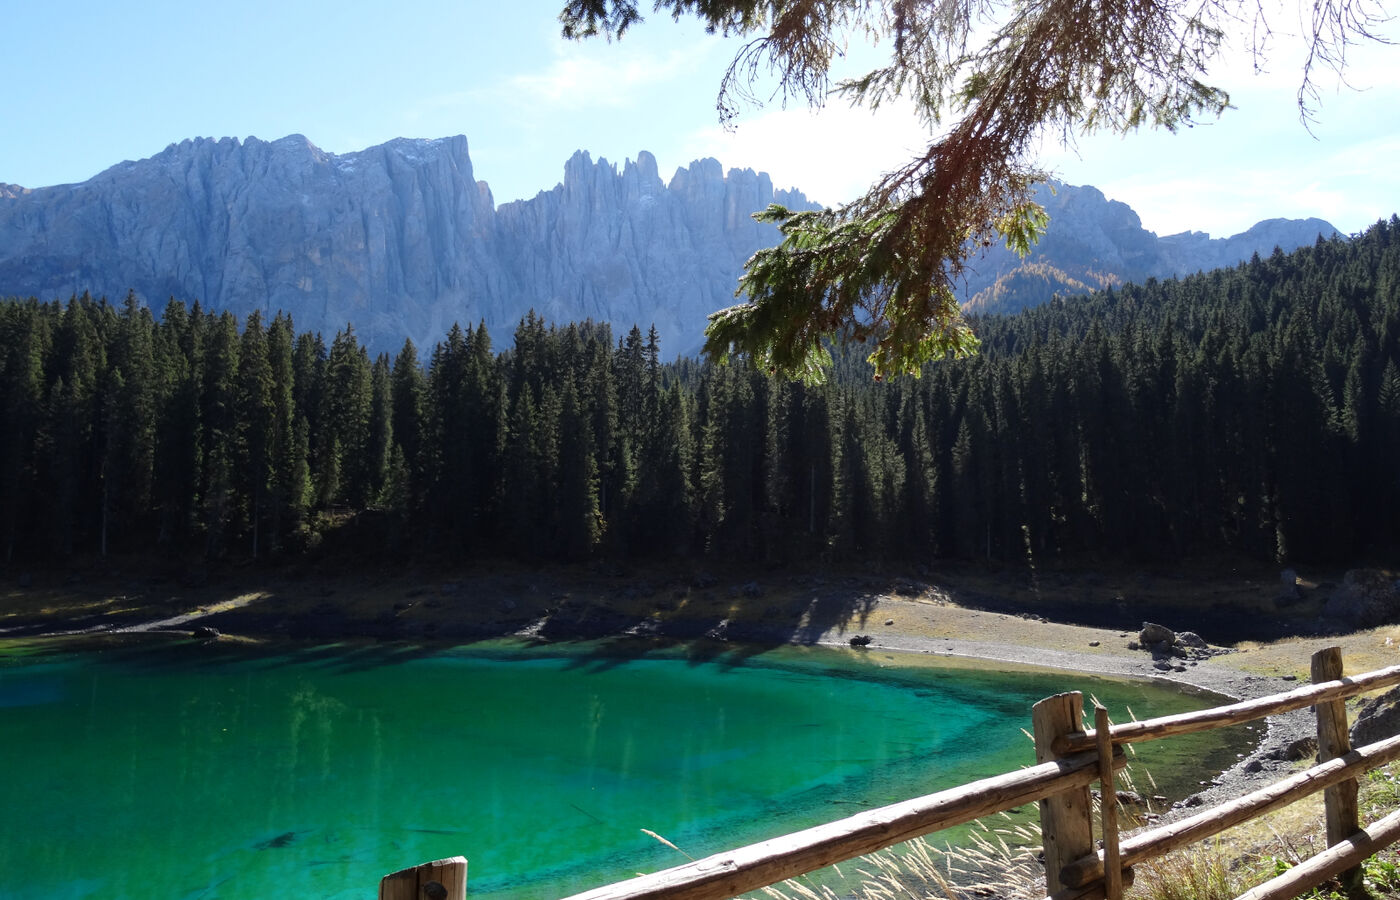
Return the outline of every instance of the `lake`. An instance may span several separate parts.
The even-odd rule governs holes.
[[[451,649],[341,645],[274,649],[164,642],[60,654],[0,650],[0,757],[6,783],[0,814],[0,897],[263,900],[269,897],[367,898],[388,871],[448,855],[469,859],[469,897],[555,898],[793,830],[1031,763],[1030,706],[1043,696],[1074,688],[1099,697],[1118,721],[1201,708],[1209,701],[1150,684],[1065,674],[890,666],[882,656],[830,649],[784,648],[751,655],[715,650],[483,644]],[[1179,759],[1194,767],[1179,789],[1233,762],[1236,749],[1215,739],[1179,743],[1156,763],[1158,784]],[[679,852],[643,832],[663,835]]]

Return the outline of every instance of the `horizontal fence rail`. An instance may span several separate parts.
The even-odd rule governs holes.
[[[1271,880],[1240,895],[1236,900],[1289,900],[1319,885],[1400,840],[1400,811],[1395,811],[1338,845],[1332,847]]]
[[[1400,758],[1400,735],[1350,752],[1345,756],[1311,768],[1230,802],[1167,825],[1141,832],[1123,841],[1120,846],[1120,865],[1129,866],[1195,843],[1262,815],[1282,808],[1302,798]],[[1079,887],[1103,876],[1103,861],[1100,854],[1078,859],[1061,870],[1061,878],[1068,884]]]
[[[1210,709],[1120,724],[1110,727],[1114,744],[1139,742],[1192,733],[1245,723],[1281,713],[1307,708],[1326,701],[1343,700],[1364,692],[1400,684],[1400,665],[1349,678],[1313,685],[1288,692]],[[1094,732],[1090,730],[1066,735],[1056,743],[1056,751],[1066,754],[1093,750],[1096,745]]]
[[[1031,712],[1038,765],[894,804],[578,894],[566,900],[723,900],[1035,801],[1039,802],[1048,900],[1120,900],[1123,887],[1132,884],[1134,865],[1180,849],[1316,793],[1323,791],[1329,849],[1235,900],[1286,900],[1337,876],[1347,888],[1360,885],[1360,862],[1400,839],[1400,810],[1365,829],[1357,820],[1356,794],[1359,775],[1400,758],[1400,735],[1354,749],[1349,746],[1344,701],[1365,692],[1400,684],[1400,665],[1343,678],[1340,649],[1330,647],[1312,656],[1312,685],[1284,693],[1195,712],[1111,725],[1103,708],[1096,709],[1095,728],[1085,729],[1081,694],[1070,692],[1041,700]],[[1115,772],[1126,766],[1121,745],[1231,726],[1306,707],[1317,708],[1319,763],[1259,790],[1184,819],[1119,839],[1115,802],[1097,803],[1103,849],[1097,849],[1090,784],[1099,783],[1101,799],[1116,797]],[[415,888],[431,900],[460,900],[465,894],[466,860],[457,856],[384,877],[380,900],[407,899]]]
[[[1085,754],[986,779],[911,800],[860,813],[844,819],[705,858],[684,865],[577,894],[568,900],[628,900],[647,897],[656,900],[703,900],[732,897],[836,863],[842,862],[909,840],[1033,802],[1042,797],[1091,784],[1098,778],[1098,755]],[[1125,763],[1120,753],[1114,762],[1120,769]]]

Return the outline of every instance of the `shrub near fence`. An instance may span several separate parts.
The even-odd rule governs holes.
[[[1344,678],[1340,648],[1328,648],[1312,656],[1312,685],[1289,692],[1189,713],[1111,726],[1104,708],[1096,707],[1094,729],[1083,728],[1083,697],[1076,692],[1045,698],[1031,709],[1037,765],[874,810],[575,895],[567,900],[722,900],[1033,801],[1039,802],[1048,900],[1119,900],[1136,864],[1177,850],[1323,790],[1329,849],[1242,896],[1236,900],[1285,900],[1340,874],[1345,886],[1357,886],[1361,861],[1400,839],[1400,810],[1362,829],[1357,810],[1358,777],[1400,757],[1400,735],[1352,749],[1347,731],[1345,699],[1400,682],[1400,666]],[[1231,726],[1306,707],[1317,709],[1318,764],[1235,800],[1163,826],[1143,830],[1119,841],[1115,802],[1097,804],[1103,849],[1096,848],[1091,784],[1099,782],[1101,797],[1115,797],[1115,772],[1124,765],[1122,745]],[[393,873],[381,880],[379,900],[465,900],[467,860],[456,856]]]

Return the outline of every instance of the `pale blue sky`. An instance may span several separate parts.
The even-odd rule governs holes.
[[[732,134],[718,128],[713,102],[720,78],[737,45],[705,34],[697,25],[655,15],[620,42],[565,43],[558,35],[559,0],[480,3],[467,0],[251,0],[229,5],[143,0],[125,4],[49,0],[14,4],[7,10],[6,85],[0,93],[0,181],[34,187],[84,180],[118,161],[150,157],[170,143],[197,136],[272,139],[299,132],[328,152],[350,152],[397,137],[468,136],[477,178],[489,182],[498,204],[550,188],[561,178],[564,161],[578,148],[617,163],[647,149],[656,155],[664,177],[701,155],[769,172],[778,186],[795,186],[825,204],[850,199],[878,174],[899,164],[926,140],[910,116],[896,108],[877,118],[835,103],[816,116],[802,106],[777,103],[746,112]],[[1074,154],[1052,146],[1044,160],[1062,181],[1093,185],[1136,208],[1146,226],[1162,235],[1190,228],[1228,236],[1263,218],[1320,216],[1350,233],[1400,209],[1400,48],[1377,46],[1353,53],[1348,90],[1324,72],[1325,104],[1311,136],[1298,121],[1294,100],[1301,60],[1282,49],[1261,77],[1245,59],[1226,65],[1220,77],[1239,109],[1190,131],[1087,138]],[[1274,25],[1287,32],[1290,13],[1278,13]]]

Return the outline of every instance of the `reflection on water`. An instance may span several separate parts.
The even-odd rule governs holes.
[[[1042,696],[1074,687],[1099,696],[1120,720],[1205,705],[1148,685],[1043,675],[882,669],[848,652],[784,649],[748,659],[699,662],[658,652],[606,658],[588,647],[548,650],[483,646],[442,652],[400,648],[320,647],[254,656],[224,648],[162,647],[55,657],[0,659],[0,707],[4,707],[0,761],[11,782],[0,816],[0,897],[246,898],[276,896],[365,897],[386,871],[458,853],[471,860],[471,896],[554,897],[685,861],[642,830],[655,831],[696,857],[1031,763],[1028,708]],[[1199,742],[1178,752],[1198,763],[1208,747]],[[1231,748],[1215,747],[1223,767]]]

